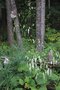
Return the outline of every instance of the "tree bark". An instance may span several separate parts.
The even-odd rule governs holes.
[[[37,51],[42,51],[44,47],[44,40],[45,26],[45,0],[36,0],[36,35],[37,47]]]
[[[43,51],[44,45],[44,41],[45,29],[45,0],[41,0],[41,47]]]
[[[41,49],[41,17],[40,19],[41,15],[41,0],[36,0],[36,41],[37,47],[37,51],[40,51]]]
[[[16,5],[15,0],[11,0],[11,5],[13,14],[16,16],[14,20],[14,23],[16,31],[17,42],[19,47],[22,47],[22,40],[20,32],[19,22],[18,18]]]
[[[2,17],[1,6],[0,8],[0,41],[2,41],[2,36],[1,32],[2,24]]]
[[[48,0],[48,9],[50,9],[50,0]]]
[[[8,38],[8,43],[11,45],[13,45],[14,41],[13,33],[12,28],[12,22],[11,15],[11,11],[10,0],[6,0],[6,4],[7,14],[7,26]]]
[[[1,8],[0,6],[0,8],[0,19],[2,15]]]

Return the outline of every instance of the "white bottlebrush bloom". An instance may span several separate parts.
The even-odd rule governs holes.
[[[47,70],[48,68],[48,64],[47,63],[45,67],[46,67]]]
[[[37,57],[34,57],[34,60],[37,61]]]
[[[34,68],[38,67],[37,66],[36,62],[37,60],[38,59],[33,56],[33,57],[32,61],[33,59]]]
[[[42,59],[41,58],[39,59],[40,63],[42,63]]]
[[[46,73],[48,74],[46,75],[52,75],[52,69],[48,68]]]
[[[27,56],[24,57],[28,60],[30,58]]]
[[[9,62],[9,61],[8,57],[4,56],[0,58],[2,59],[4,64],[8,64]]]
[[[33,43],[35,43],[35,41],[36,40],[32,39]]]
[[[59,57],[59,52],[56,52],[56,56]]]
[[[31,25],[34,26],[34,24]]]
[[[35,78],[36,79],[37,79],[39,74],[38,71]]]
[[[45,73],[43,71],[43,79],[45,79]]]
[[[33,58],[31,62],[32,68],[34,68],[34,60]]]
[[[48,76],[50,74],[49,67],[46,72]]]
[[[28,27],[28,34],[29,36],[30,29]]]
[[[5,58],[4,63],[4,64],[8,64],[9,63],[9,59],[7,58]]]
[[[29,71],[31,71],[31,67],[32,69],[31,64],[31,63],[29,63]]]
[[[34,7],[31,7],[31,9],[34,9]]]
[[[35,64],[37,60],[37,59],[38,58],[34,58]]]
[[[53,64],[53,61],[51,61],[50,64]]]
[[[30,26],[28,29],[28,36],[30,32]]]
[[[57,59],[56,61],[56,65],[58,63]]]
[[[25,28],[25,25],[23,25],[23,28]]]
[[[9,60],[6,56],[5,59],[4,64],[8,64],[9,62]]]

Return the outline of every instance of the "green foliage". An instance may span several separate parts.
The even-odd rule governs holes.
[[[55,88],[58,90],[60,90],[60,84]]]
[[[60,32],[54,29],[48,27],[46,30],[45,39],[47,44],[53,46],[54,49],[54,46],[56,50],[60,52]]]
[[[48,52],[52,49],[54,53],[54,57],[57,61],[57,57],[59,61],[59,56],[60,54],[58,55],[58,52],[56,52],[56,49],[52,47],[54,46],[49,45],[51,46],[46,45],[45,50],[44,48],[43,52],[40,53],[35,50],[35,49],[30,47],[30,49],[26,49],[23,51],[22,51],[17,47],[16,46],[10,47],[7,45],[3,43],[0,47],[1,52],[0,53],[0,89],[3,90],[7,90],[8,87],[8,90],[20,90],[18,89],[22,90],[26,90],[24,89],[30,90],[28,89],[35,90],[41,90],[39,89],[43,87],[42,86],[46,85],[47,81],[46,74],[44,73],[46,69],[45,70],[44,65],[40,70],[35,68],[33,70],[33,67],[30,71],[29,69],[28,62],[32,60],[32,59],[36,59],[38,58],[43,61],[46,61],[47,60]],[[7,56],[8,60],[9,58],[9,63],[4,65],[4,68],[1,62],[1,56]],[[56,81],[56,79],[55,74],[52,78],[51,76],[51,79]],[[29,47],[28,45],[27,48]],[[57,56],[56,54],[56,53],[57,53]],[[29,42],[30,44],[30,41]]]
[[[57,73],[53,73],[49,76],[47,76],[48,83],[53,81],[56,85],[59,83],[59,79],[60,79],[59,75]]]
[[[46,29],[46,34],[47,42],[56,42],[60,40],[60,32],[57,32],[55,29],[49,28]]]

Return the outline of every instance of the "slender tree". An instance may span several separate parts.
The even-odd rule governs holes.
[[[45,29],[45,0],[41,0],[41,47],[42,51],[44,47],[44,41]]]
[[[7,14],[7,26],[8,38],[8,43],[11,45],[13,45],[14,41],[12,28],[12,24],[11,13],[10,0],[6,0],[6,4]]]
[[[0,9],[0,42],[2,39],[1,33],[2,21],[2,17],[1,6]]]
[[[50,0],[48,0],[48,9],[50,9]]]
[[[36,35],[37,45],[37,49],[38,51],[42,51],[44,46],[44,40],[45,26],[45,0],[36,0]]]
[[[41,49],[41,17],[40,19],[41,15],[41,0],[36,0],[36,38],[37,44],[36,42],[37,46],[37,50],[40,51]]]
[[[12,15],[14,18],[14,23],[16,31],[17,40],[19,47],[22,47],[22,41],[20,32],[19,21],[17,13],[17,10],[15,0],[11,0],[12,13]]]
[[[0,6],[0,8],[0,19],[2,15],[1,8]]]

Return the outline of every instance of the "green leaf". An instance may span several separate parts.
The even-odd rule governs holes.
[[[32,87],[31,86],[31,90],[38,90],[36,88]]]
[[[14,86],[17,86],[18,82],[16,81],[18,80],[17,77],[13,77],[11,80],[11,84]]]
[[[19,79],[19,82],[22,86],[24,83],[25,82],[21,79]]]
[[[29,83],[30,80],[29,77],[26,77],[25,80],[25,82]]]
[[[35,88],[35,81],[32,79],[31,79],[29,84],[31,84],[29,85],[33,87],[34,86]]]

